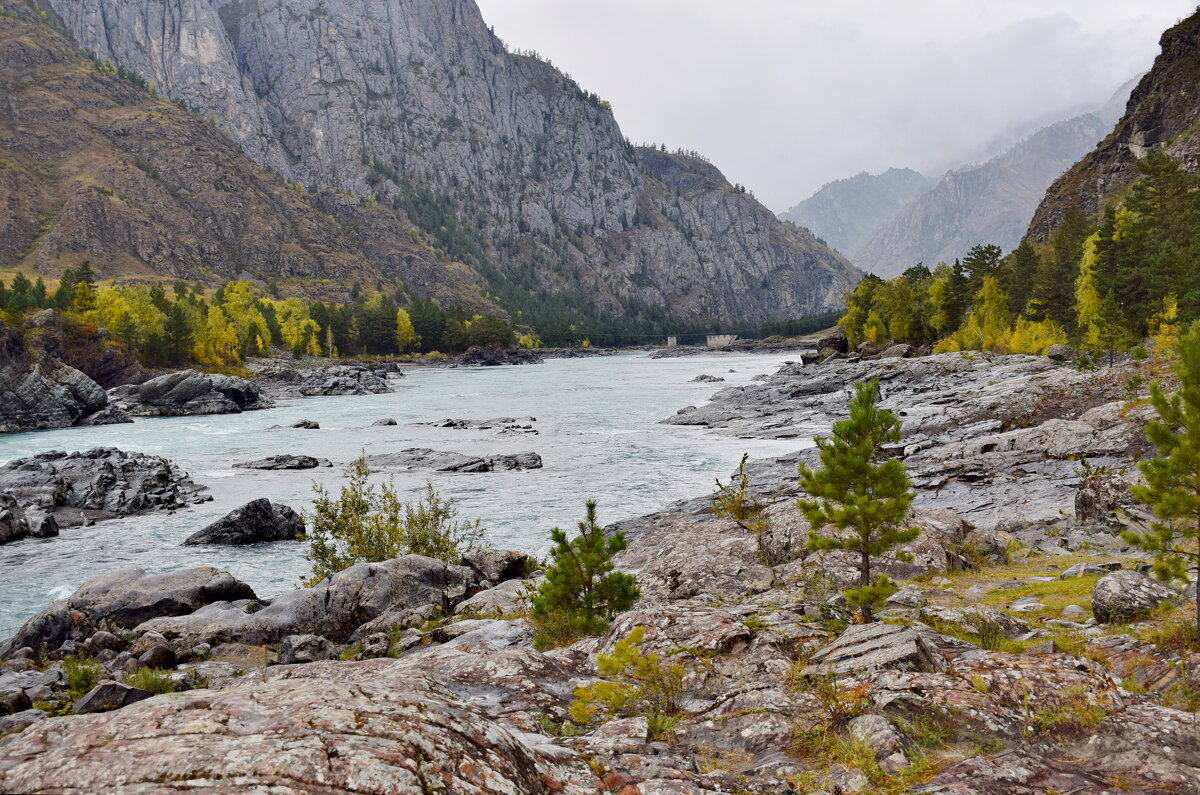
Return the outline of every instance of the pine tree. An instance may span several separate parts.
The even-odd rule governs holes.
[[[847,592],[846,598],[860,609],[865,623],[873,621],[873,608],[896,589],[886,574],[872,580],[872,560],[919,536],[919,529],[900,529],[914,496],[902,463],[894,458],[876,464],[882,446],[900,440],[900,422],[893,412],[876,407],[880,387],[877,378],[855,384],[856,395],[849,403],[850,418],[834,423],[831,438],[817,438],[822,469],[814,471],[800,465],[800,486],[811,499],[799,499],[798,506],[810,524],[809,547],[813,551],[840,550],[859,553],[858,588]],[[838,532],[834,535],[822,535],[822,528],[831,524]],[[908,556],[899,551],[895,556],[900,560]]]
[[[1109,368],[1113,365],[1115,351],[1126,350],[1133,344],[1134,339],[1126,324],[1126,319],[1111,289],[1100,304],[1096,318],[1097,338],[1100,348],[1107,352]]]
[[[1155,555],[1154,573],[1160,580],[1188,582],[1188,571],[1200,569],[1200,322],[1195,322],[1177,342],[1179,361],[1175,368],[1180,384],[1177,391],[1167,396],[1156,381],[1151,386],[1151,401],[1160,419],[1146,425],[1146,437],[1157,449],[1157,456],[1138,463],[1147,485],[1132,487],[1131,492],[1135,498],[1150,505],[1161,522],[1155,522],[1146,533],[1122,532],[1123,540]],[[1200,628],[1200,589],[1198,589],[1196,605],[1197,624]]]
[[[603,528],[596,521],[596,500],[587,500],[585,520],[578,523],[580,534],[569,541],[566,532],[554,527],[550,532],[554,545],[551,551],[552,563],[546,573],[546,578],[532,599],[532,615],[543,642],[568,642],[572,639],[602,633],[613,617],[632,606],[640,594],[632,576],[614,571],[613,556],[627,546],[623,534],[618,532],[606,538]]]

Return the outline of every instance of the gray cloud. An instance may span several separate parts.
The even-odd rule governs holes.
[[[1158,0],[1131,4],[1125,0],[850,0],[821,4],[798,0],[477,0],[485,18],[512,48],[534,49],[612,103],[619,123],[631,140],[660,142],[705,153],[734,181],[745,183],[772,209],[783,210],[832,179],[894,166],[911,167],[932,174],[984,156],[1038,126],[1102,105],[1119,85],[1151,65],[1161,32],[1195,9],[1195,0]]]

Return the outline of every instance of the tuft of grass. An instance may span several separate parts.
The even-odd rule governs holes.
[[[177,684],[170,678],[169,672],[161,669],[143,668],[129,674],[125,678],[126,685],[148,691],[156,695],[174,692]]]
[[[1056,735],[1079,735],[1096,727],[1107,715],[1107,711],[1090,697],[1086,689],[1079,687],[1068,687],[1051,703],[1038,709],[1033,715],[1033,723],[1037,733],[1045,736]]]

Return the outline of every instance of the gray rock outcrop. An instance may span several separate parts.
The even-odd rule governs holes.
[[[244,505],[190,536],[182,544],[186,546],[209,545],[241,545],[289,540],[294,540],[303,534],[304,527],[303,520],[296,512],[286,505],[272,503],[266,498],[259,498]]]
[[[241,377],[202,373],[194,370],[185,370],[156,377],[139,384],[121,386],[110,391],[109,397],[112,402],[129,413],[138,416],[183,416],[234,413],[271,407],[274,403],[261,393],[253,383]]]
[[[250,368],[255,374],[254,384],[260,391],[274,399],[319,396],[347,396],[390,393],[394,391],[387,381],[388,373],[374,370],[364,365],[350,363],[303,368],[284,362],[274,360]],[[404,375],[396,371],[395,376]]]
[[[177,613],[149,620],[137,627],[138,632],[157,632],[171,640],[182,638],[195,642],[216,643],[230,641],[252,644],[276,643],[288,635],[319,634],[331,640],[344,642],[358,631],[365,635],[372,630],[361,630],[369,622],[376,622],[380,630],[385,631],[401,621],[406,612],[429,605],[440,612],[448,612],[467,595],[476,578],[471,570],[419,555],[408,555],[378,563],[357,564],[310,588],[287,591],[272,600],[270,604],[252,612],[233,601],[216,601],[186,614]]]
[[[316,468],[320,466],[332,466],[326,459],[318,459],[308,455],[278,454],[254,461],[233,463],[232,467],[236,468],[266,470],[299,470]]]
[[[59,527],[53,515],[31,505],[23,504],[10,494],[5,492],[0,492],[0,544],[31,537],[36,538],[51,537],[59,535]]]
[[[0,324],[0,433],[59,428],[82,424],[106,424],[131,421],[123,413],[108,410],[108,398],[103,389],[84,373],[48,355],[44,355],[35,360],[27,349],[19,330]]]

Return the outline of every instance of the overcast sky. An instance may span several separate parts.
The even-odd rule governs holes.
[[[533,49],[610,102],[624,133],[635,142],[651,141],[703,152],[733,181],[746,184],[771,210],[783,211],[832,179],[904,165],[931,174],[989,155],[1017,134],[1103,104],[1123,82],[1152,65],[1161,32],[1195,9],[1197,0],[829,0],[819,3],[802,0],[477,0],[484,16],[511,48]]]

